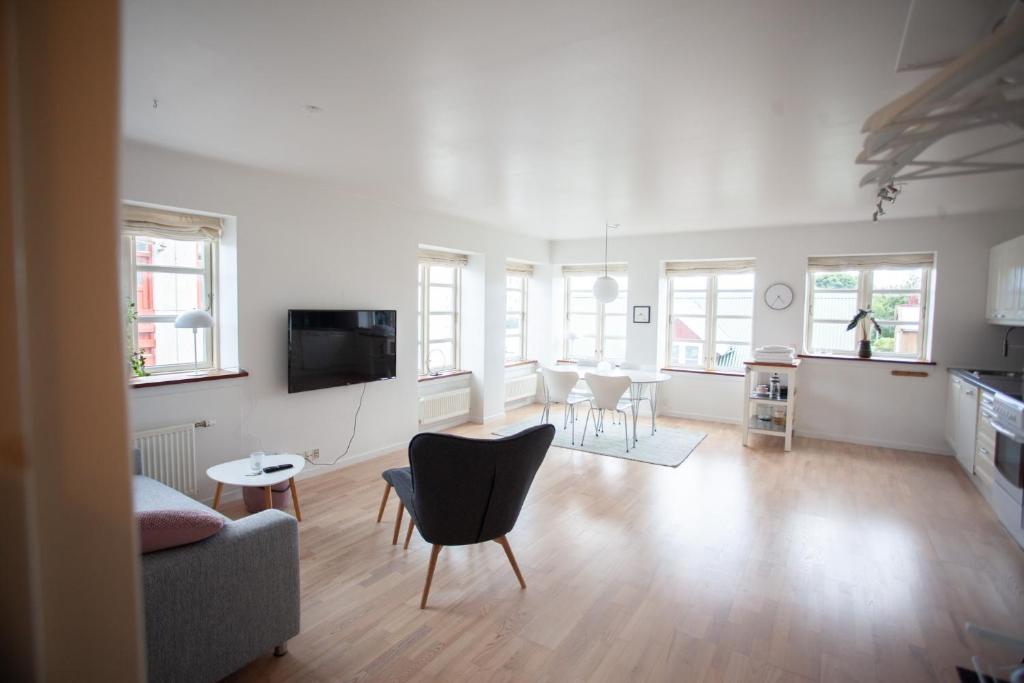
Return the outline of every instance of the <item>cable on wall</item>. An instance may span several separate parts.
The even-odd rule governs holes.
[[[364,382],[354,417],[352,431],[344,452],[330,462],[318,462],[314,461],[308,456],[303,457],[309,465],[316,466],[332,466],[348,455],[355,436],[357,431],[359,413],[360,413],[368,384]]]

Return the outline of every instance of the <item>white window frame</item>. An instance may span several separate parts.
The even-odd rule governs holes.
[[[524,361],[527,357],[527,335],[529,280],[529,276],[523,272],[509,271],[506,274],[506,298],[505,313],[506,319],[513,316],[518,317],[520,322],[518,334],[510,334],[506,327],[505,338],[506,345],[505,364]],[[508,296],[509,291],[518,291],[521,295],[521,305],[519,311],[509,311]],[[518,352],[515,357],[508,357],[507,352],[507,342],[510,337],[519,337]],[[512,288],[508,286],[509,279],[518,279],[521,285],[517,288]]]
[[[849,324],[850,320],[818,319],[814,318],[814,292],[856,292],[857,309],[865,309],[871,307],[874,294],[901,295],[919,294],[921,298],[918,343],[917,352],[910,354],[884,351],[872,349],[872,357],[927,361],[930,353],[930,312],[933,267],[925,265],[883,265],[868,267],[853,265],[847,268],[808,268],[806,290],[806,317],[804,346],[807,354],[852,355],[849,349],[830,349],[813,346],[813,324],[817,322]],[[874,289],[874,270],[901,270],[921,270],[921,289]],[[816,275],[829,273],[857,271],[857,289],[815,289]],[[854,345],[858,344],[863,339],[862,326],[858,324],[854,331]],[[878,320],[879,325],[891,324],[897,327],[902,326],[898,321]]]
[[[608,313],[606,309],[606,304],[595,300],[596,310],[592,315],[596,315],[595,330],[595,357],[576,356],[570,353],[569,323],[572,312],[570,306],[572,289],[571,280],[575,277],[600,277],[604,275],[604,270],[584,271],[573,270],[564,274],[565,286],[564,311],[565,330],[563,336],[563,359],[574,361],[598,361],[605,360],[605,342],[609,340],[622,340],[625,347],[628,343],[629,310],[628,303],[628,274],[623,270],[610,271],[609,275],[626,278],[627,285],[625,289],[620,288],[618,297],[624,297],[626,302],[624,314]],[[626,334],[622,336],[609,336],[605,335],[606,319],[610,316],[622,316],[625,321]]]
[[[460,368],[461,354],[460,344],[461,312],[461,286],[462,268],[456,264],[433,263],[428,261],[421,261],[418,265],[418,270],[420,297],[418,314],[419,338],[418,343],[419,349],[418,372],[421,377],[456,371]],[[449,338],[430,340],[430,317],[432,313],[429,307],[429,294],[431,287],[443,287],[453,289],[453,311],[434,311],[435,315],[451,315],[453,336]],[[442,367],[429,367],[429,350],[431,342],[436,343],[452,342],[453,356],[450,363]],[[430,270],[431,266],[453,268],[452,283],[430,283]]]
[[[753,307],[756,284],[749,290],[726,289],[721,291],[734,292],[743,292],[750,291],[752,304],[751,316],[719,315],[717,311],[717,300],[719,291],[718,278],[721,275],[755,274],[754,267],[742,270],[726,269],[719,270],[710,269],[685,272],[667,273],[667,327],[665,357],[667,367],[671,368],[704,370],[709,372],[724,371],[738,371],[734,366],[717,366],[715,362],[715,349],[718,344],[729,344],[752,347],[752,336],[750,342],[737,341],[717,338],[717,320],[726,319],[749,320],[751,325],[751,336],[753,331]],[[700,342],[703,346],[703,362],[692,364],[672,364],[672,344],[673,320],[684,315],[673,312],[674,296],[675,291],[688,292],[704,292],[706,297],[704,341]],[[675,277],[687,277],[690,276],[705,276],[709,279],[705,290],[685,289],[676,290],[673,281]]]
[[[203,276],[203,289],[207,304],[205,309],[214,318],[214,325],[205,336],[204,359],[198,363],[198,368],[209,370],[219,367],[219,323],[217,281],[217,270],[218,248],[216,241],[204,239],[149,238],[154,239],[168,239],[181,242],[203,242],[203,268],[138,264],[136,254],[136,241],[140,236],[123,235],[123,266],[126,297],[138,312],[137,291],[138,287],[137,278],[139,272],[183,274],[198,274]],[[139,313],[131,329],[131,341],[134,349],[139,348],[138,327],[140,323],[173,323],[178,315],[144,315]],[[173,364],[146,366],[146,371],[153,375],[179,373],[195,369],[195,363],[178,363]]]

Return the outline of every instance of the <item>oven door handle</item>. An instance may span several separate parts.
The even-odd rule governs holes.
[[[1010,439],[1016,443],[1024,443],[1024,436],[1018,435],[1010,431],[993,420],[989,422],[996,431]]]

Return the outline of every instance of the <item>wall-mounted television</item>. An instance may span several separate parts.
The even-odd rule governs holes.
[[[288,310],[288,393],[391,379],[396,377],[396,324],[397,314],[395,310]]]

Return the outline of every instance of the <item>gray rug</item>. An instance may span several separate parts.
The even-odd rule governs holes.
[[[595,437],[592,424],[588,431],[584,445],[580,447],[580,439],[582,431],[582,421],[577,424],[575,446],[571,441],[571,428],[562,429],[560,420],[555,424],[556,430],[553,446],[670,467],[676,467],[683,463],[707,434],[660,426],[654,435],[650,435],[650,426],[638,430],[637,443],[626,453],[622,424],[612,424],[610,416],[606,416],[606,430],[600,437]],[[537,425],[538,421],[529,421],[503,427],[493,432],[496,436],[511,436],[529,427]]]

